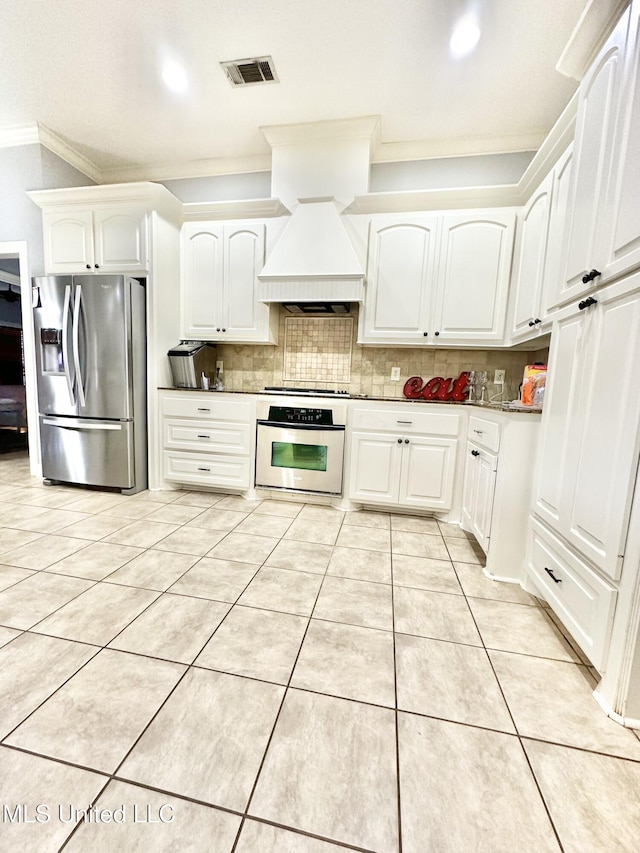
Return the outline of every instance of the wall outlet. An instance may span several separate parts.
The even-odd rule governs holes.
[[[217,360],[216,363],[216,370],[221,372],[222,374],[223,370],[223,361],[221,360]]]
[[[494,376],[494,384],[504,385],[505,380],[505,370],[501,369],[496,369]]]
[[[391,370],[391,381],[399,381],[400,379],[400,368],[398,367],[392,367]]]

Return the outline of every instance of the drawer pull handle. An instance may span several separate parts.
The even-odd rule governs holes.
[[[198,433],[197,438],[202,439],[210,439],[210,435],[199,434]]]
[[[197,411],[202,412],[210,412],[210,408],[198,408]]]
[[[197,470],[203,472],[210,472],[211,470],[210,468],[200,467],[199,466]]]
[[[397,423],[400,424],[404,424],[411,425],[412,423],[412,421],[402,420],[397,420]]]
[[[473,431],[475,433],[479,435],[481,435],[483,434],[483,430],[479,430],[474,428]]]
[[[475,450],[471,450],[471,455],[475,457],[480,456],[480,452],[479,451],[474,449]]]
[[[556,578],[552,570],[546,567],[545,566],[545,571],[551,578],[554,582],[555,583],[561,583],[563,579],[557,578]]]

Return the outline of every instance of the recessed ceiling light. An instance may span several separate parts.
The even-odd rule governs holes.
[[[188,78],[186,72],[180,64],[174,61],[167,61],[163,67],[162,76],[163,81],[169,90],[176,94],[183,94],[187,91],[189,84]]]
[[[450,40],[450,50],[452,55],[457,59],[461,58],[472,52],[477,45],[481,36],[481,32],[475,15],[471,14],[467,14],[458,20]]]

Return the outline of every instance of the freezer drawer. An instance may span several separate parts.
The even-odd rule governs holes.
[[[124,489],[134,488],[135,483],[134,454],[134,422],[104,421],[100,420],[41,416],[40,421],[43,473],[44,478],[58,481]]]

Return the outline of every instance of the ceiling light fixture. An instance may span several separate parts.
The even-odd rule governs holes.
[[[455,59],[459,59],[471,53],[477,45],[481,36],[481,32],[475,15],[471,14],[467,14],[460,18],[455,27],[449,43],[451,53]]]
[[[189,82],[186,72],[180,64],[174,61],[166,62],[162,71],[162,77],[163,81],[169,90],[175,94],[183,94],[188,90]]]

